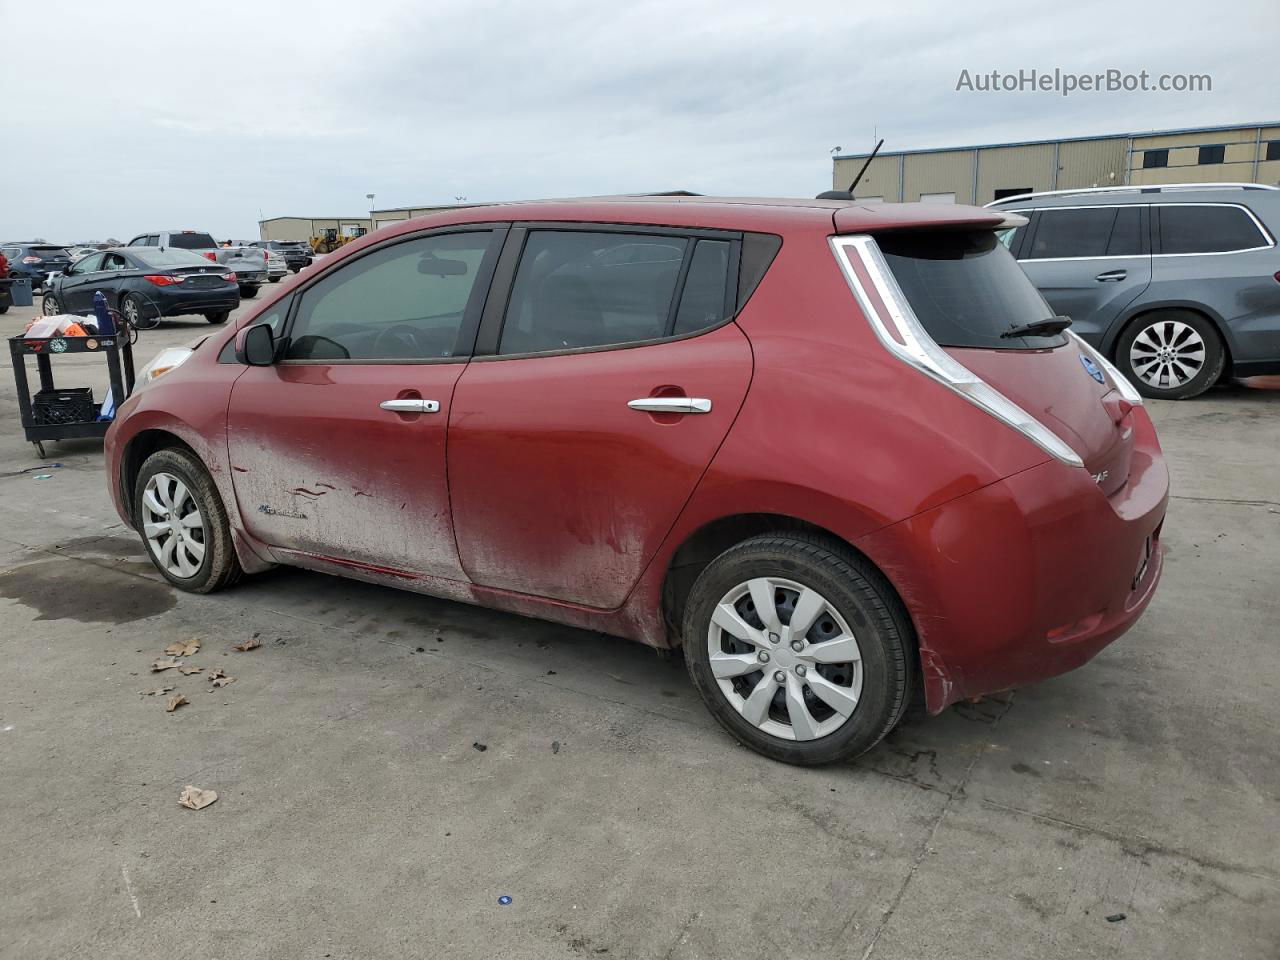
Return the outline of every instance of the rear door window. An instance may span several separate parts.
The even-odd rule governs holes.
[[[912,310],[935,342],[944,347],[975,347],[991,349],[1041,348],[1061,345],[1065,340],[1064,334],[1006,339],[1000,335],[1015,326],[1048,318],[1054,313],[993,231],[906,231],[877,236],[876,241]]]
[[[733,313],[729,298],[728,274],[731,255],[731,245],[728,241],[700,239],[696,243],[689,267],[672,331],[674,336],[682,336],[717,324]]]
[[[1119,208],[1106,249],[1106,256],[1137,256],[1147,253],[1144,238],[1145,231],[1142,224],[1142,206],[1132,205]]]
[[[1029,249],[1021,254],[1024,259],[1043,259],[1077,257],[1100,257],[1106,255],[1108,243],[1117,214],[1116,207],[1094,207],[1060,209],[1046,208],[1039,211],[1038,221]]]
[[[528,236],[512,288],[497,353],[516,354],[603,346],[656,339],[668,335],[673,303],[684,257],[693,242],[685,237],[606,232],[534,230]]]
[[[1160,252],[1164,254],[1192,254],[1236,251],[1268,246],[1269,242],[1246,211],[1240,207],[1219,205],[1171,204],[1159,206],[1159,226]]]

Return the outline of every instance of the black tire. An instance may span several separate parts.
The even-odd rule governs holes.
[[[128,293],[120,300],[120,311],[128,325],[138,330],[153,329],[159,326],[161,317],[157,314],[151,317],[146,303],[136,294]]]
[[[209,474],[195,456],[181,448],[165,448],[151,455],[143,464],[136,481],[133,496],[133,516],[145,550],[162,576],[177,588],[193,593],[209,593],[233,584],[241,578],[242,570],[235,553],[225,509]],[[189,577],[176,576],[161,563],[144,531],[144,496],[150,479],[161,472],[182,480],[198,507],[203,521],[204,555],[198,569]]]
[[[1115,349],[1115,364],[1142,395],[1148,398],[1178,400],[1199,396],[1222,379],[1226,362],[1226,351],[1216,328],[1207,318],[1195,312],[1184,310],[1163,310],[1141,316],[1129,324],[1118,340]],[[1184,325],[1194,331],[1204,343],[1203,361],[1194,376],[1180,384],[1165,387],[1147,381],[1134,370],[1133,351],[1135,340],[1151,331],[1147,338],[1164,336],[1165,332],[1182,328],[1169,325]],[[1140,346],[1138,353],[1145,356],[1147,351]]]
[[[798,531],[756,536],[725,551],[700,573],[685,604],[682,631],[686,663],[692,680],[713,716],[740,743],[771,759],[798,765],[816,765],[851,759],[873,747],[897,725],[908,704],[914,680],[914,663],[910,649],[914,636],[907,613],[883,575],[853,551],[835,541]],[[786,579],[815,590],[828,600],[853,631],[859,647],[862,667],[862,690],[852,714],[833,732],[812,740],[786,739],[766,733],[744,718],[727,699],[711,671],[708,638],[712,614],[720,600],[739,583],[765,576]]]
[[[204,315],[208,323],[213,324],[223,324],[228,320],[230,313],[229,309],[228,310],[210,313]]]
[[[60,311],[60,307],[54,295],[46,293],[42,298],[42,314],[46,316],[52,316],[57,315]]]
[[[279,282],[283,278],[280,276],[273,276],[268,278],[270,283],[274,284]]]
[[[0,303],[0,315],[7,313],[10,307],[9,303]]]
[[[255,284],[244,284],[239,287],[241,297],[245,299],[252,299],[259,293],[259,285]]]

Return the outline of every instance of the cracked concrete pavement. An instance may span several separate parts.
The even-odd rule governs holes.
[[[211,597],[177,594],[161,581],[107,503],[98,444],[72,441],[50,447],[56,469],[20,472],[39,463],[21,437],[10,378],[0,381],[0,709],[0,958],[472,957],[1050,957],[1273,958],[1280,954],[1280,647],[1280,380],[1231,385],[1193,402],[1152,405],[1173,474],[1165,579],[1150,610],[1132,632],[1075,673],[931,718],[912,716],[881,746],[855,764],[804,771],[769,762],[732,744],[703,710],[677,661],[608,637],[311,573],[278,570]],[[195,636],[204,643],[191,665],[223,669],[237,681],[215,691],[203,676],[147,672],[166,644]],[[138,361],[208,329],[183,319],[143,335]],[[83,360],[60,361],[64,382],[105,386],[105,374]],[[187,783],[218,791],[218,802],[196,813],[176,804]],[[191,701],[170,715],[148,689],[172,685]],[[263,647],[243,654],[229,647],[257,632]],[[24,310],[0,318],[5,336],[18,332]]]

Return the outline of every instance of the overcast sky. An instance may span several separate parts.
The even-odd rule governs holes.
[[[1076,2],[1046,6],[1026,2],[858,3],[748,2],[458,2],[391,0],[217,4],[0,0],[0,240],[40,237],[61,242],[128,237],[147,229],[196,228],[239,239],[256,237],[258,216],[355,216],[369,209],[364,195],[375,192],[377,207],[677,189],[719,194],[808,196],[831,186],[831,149],[867,150],[877,129],[887,150],[1280,119],[1275,80],[1280,3],[1275,0]],[[1072,70],[1211,74],[1210,93],[957,93],[960,71]]]

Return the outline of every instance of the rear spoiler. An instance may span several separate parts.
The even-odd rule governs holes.
[[[903,230],[967,229],[974,230],[1000,230],[1024,226],[1028,221],[1025,216],[1005,210],[948,204],[910,203],[874,203],[841,207],[833,212],[833,221],[837,234],[874,233]]]

